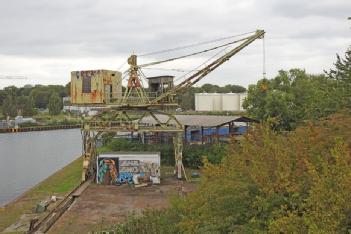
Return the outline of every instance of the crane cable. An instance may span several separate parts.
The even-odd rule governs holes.
[[[174,69],[170,68],[151,68],[147,67],[142,69],[150,70],[154,70],[167,71],[183,72],[187,72],[192,71],[194,70],[187,70],[175,68]]]
[[[190,71],[183,75],[175,79],[174,81],[178,81],[183,78],[190,74],[191,73],[195,71],[199,71],[200,67],[204,65],[217,56],[230,47],[231,46],[228,46],[222,49],[218,52],[212,56],[196,67]]]
[[[267,78],[266,77],[266,55],[265,42],[265,38],[264,36],[262,42],[263,40],[263,79]]]
[[[138,65],[139,68],[150,66],[163,63],[172,61],[180,59],[185,58],[196,55],[203,53],[205,53],[214,50],[231,45],[248,39],[251,37],[247,37],[234,41],[230,42],[225,44],[200,51],[185,55],[184,55],[177,57],[164,60],[153,62],[145,64]]]
[[[256,31],[252,31],[250,32],[244,33],[231,36],[219,38],[217,39],[206,41],[201,42],[188,45],[176,47],[174,48],[168,49],[152,52],[147,53],[140,55],[137,56],[141,57],[147,56],[164,53],[171,52],[175,51],[189,48],[198,46],[212,43],[229,39],[237,37],[242,36],[253,33]]]
[[[163,99],[171,94],[173,94],[182,89],[186,88],[195,84],[199,81],[205,76],[207,75],[233,56],[239,52],[244,48],[250,44],[257,39],[265,37],[264,36],[264,30],[257,30],[255,34],[247,38],[247,40],[224,55],[214,61],[198,72],[192,75],[186,79],[169,91],[152,100],[153,103],[156,103]]]

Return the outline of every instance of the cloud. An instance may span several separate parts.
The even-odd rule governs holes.
[[[267,76],[274,76],[278,70],[296,67],[306,68],[308,72],[318,73],[332,66],[336,53],[343,53],[350,44],[350,25],[346,14],[351,12],[351,3],[347,0],[327,0],[315,1],[289,0],[285,1],[271,0],[239,0],[235,1],[225,0],[180,0],[176,1],[162,0],[145,0],[123,1],[102,0],[98,1],[88,0],[53,1],[39,0],[24,1],[20,0],[1,0],[2,12],[0,16],[0,75],[25,75],[29,77],[28,83],[63,84],[68,83],[70,70],[102,68],[117,69],[126,58],[133,52],[141,54],[250,31],[260,28],[266,29]],[[256,41],[202,81],[221,84],[232,83],[246,86],[255,82],[262,77],[262,42]],[[188,69],[197,66],[199,61],[204,61],[206,57],[198,57],[181,64],[168,64],[172,67],[182,66]],[[177,53],[140,58],[142,62],[166,58]],[[9,85],[11,81],[0,80],[0,88]],[[145,73],[153,75],[158,72],[148,71]]]

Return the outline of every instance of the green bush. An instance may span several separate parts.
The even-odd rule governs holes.
[[[175,161],[174,156],[174,149],[173,144],[142,144],[139,142],[134,142],[128,139],[114,139],[112,135],[105,135],[102,140],[104,145],[99,151],[101,152],[116,151],[135,151],[139,152],[148,151],[161,152],[161,162],[166,165],[174,165]],[[202,162],[204,157],[208,159],[210,162],[215,164],[220,162],[222,158],[226,153],[227,149],[226,145],[215,144],[213,145],[185,145],[183,151],[183,162],[185,167],[194,168],[198,168],[202,166]]]
[[[333,115],[327,119],[316,124],[311,123],[286,134],[279,134],[271,130],[269,126],[258,126],[252,129],[245,137],[240,145],[229,145],[228,153],[223,158],[221,164],[213,165],[205,160],[199,187],[197,191],[189,194],[185,197],[175,198],[172,202],[171,208],[165,211],[147,211],[141,217],[133,216],[126,223],[115,226],[119,233],[351,233],[351,227],[351,152],[351,113]]]

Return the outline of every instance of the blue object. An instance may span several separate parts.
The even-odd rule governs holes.
[[[191,176],[194,178],[196,178],[200,177],[200,174],[197,172],[192,172]]]
[[[120,172],[117,179],[117,183],[124,183],[133,184],[133,174],[130,172]]]

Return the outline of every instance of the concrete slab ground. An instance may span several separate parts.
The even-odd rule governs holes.
[[[52,227],[48,233],[87,233],[93,231],[99,231],[111,227],[115,224],[125,221],[128,215],[135,213],[140,214],[143,209],[148,208],[159,209],[169,207],[169,196],[172,194],[192,192],[196,189],[196,183],[186,182],[181,182],[174,178],[166,178],[162,180],[162,184],[146,187],[135,188],[129,185],[111,186],[92,184],[88,187],[74,203]]]

